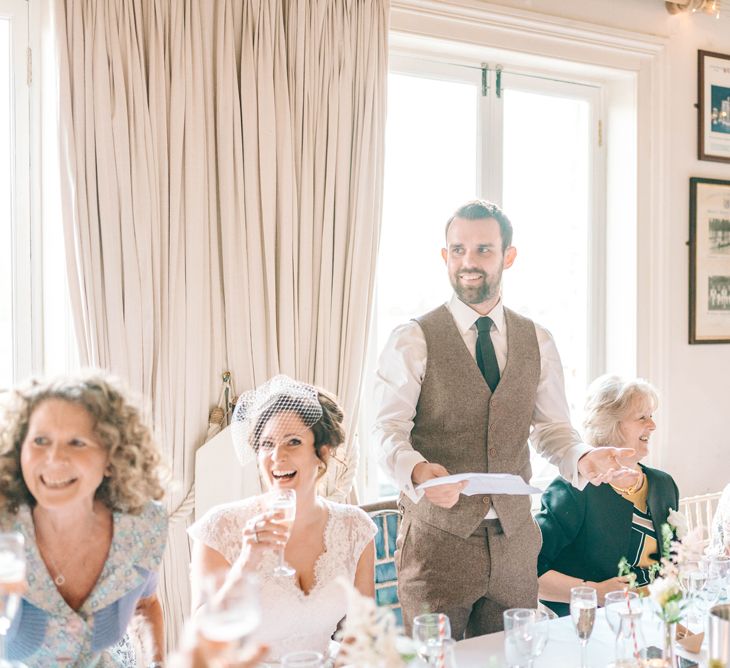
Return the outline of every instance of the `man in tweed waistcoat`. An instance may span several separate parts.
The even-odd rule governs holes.
[[[400,507],[403,513],[396,562],[404,622],[409,633],[413,616],[426,612],[445,612],[450,618],[454,639],[502,630],[502,612],[509,607],[535,607],[537,602],[537,558],[541,542],[540,531],[531,517],[529,496],[461,496],[464,483],[439,485],[422,492],[414,488],[429,479],[465,472],[513,473],[530,480],[528,436],[536,450],[558,466],[562,475],[580,489],[589,481],[600,484],[625,471],[618,458],[632,451],[586,446],[571,426],[560,359],[552,337],[547,330],[503,306],[501,299],[501,276],[515,261],[511,223],[498,206],[478,199],[461,206],[448,221],[443,255],[454,294],[448,303],[394,330],[382,353],[377,372],[375,395],[378,408],[374,432],[383,468],[400,485]]]

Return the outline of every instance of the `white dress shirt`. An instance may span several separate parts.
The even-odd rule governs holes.
[[[411,477],[413,469],[417,464],[426,460],[411,444],[410,438],[426,367],[427,347],[422,329],[417,322],[411,321],[394,329],[379,359],[374,388],[374,394],[377,410],[373,436],[379,451],[379,463],[403,492],[416,503],[424,493],[414,489]],[[578,473],[577,464],[580,457],[593,448],[583,443],[578,433],[571,425],[568,405],[565,394],[562,366],[553,338],[547,330],[535,324],[541,362],[541,370],[531,424],[529,440],[536,451],[558,467],[562,476],[581,490],[588,481]],[[476,359],[477,319],[482,316],[460,300],[454,294],[447,306],[470,354]],[[500,372],[504,370],[508,354],[508,343],[503,306],[501,300],[488,315],[493,321],[491,336]],[[496,513],[491,507],[486,519],[497,518]]]

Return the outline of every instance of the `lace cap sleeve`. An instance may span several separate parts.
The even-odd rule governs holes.
[[[359,559],[364,549],[377,533],[377,527],[368,514],[361,509],[355,506],[342,506],[348,509],[348,516],[347,520],[349,528],[352,555],[356,564]]]
[[[219,552],[231,565],[240,553],[242,546],[242,532],[247,521],[252,517],[262,512],[263,507],[259,498],[255,497],[249,499],[216,506],[208,511],[204,516],[188,528],[188,533],[192,539],[198,541]]]

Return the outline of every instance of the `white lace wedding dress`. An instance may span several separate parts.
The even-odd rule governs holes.
[[[346,595],[341,585],[336,582],[337,576],[343,576],[353,584],[357,564],[363,550],[377,532],[375,525],[366,513],[357,507],[323,500],[328,508],[328,518],[324,533],[325,550],[315,562],[315,579],[311,590],[305,594],[299,587],[295,577],[274,576],[272,572],[277,558],[273,551],[264,557],[258,567],[262,613],[262,621],[253,638],[270,646],[267,661],[276,661],[289,652],[305,650],[314,650],[326,654],[331,636],[346,612]],[[247,521],[264,510],[260,496],[215,507],[188,529],[190,536],[219,552],[232,564],[240,554],[242,547],[242,531]]]

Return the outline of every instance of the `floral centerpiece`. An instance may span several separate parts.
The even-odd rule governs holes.
[[[337,633],[336,638],[341,644],[337,657],[336,665],[378,668],[401,668],[408,665],[415,657],[415,651],[412,640],[401,635],[394,613],[388,608],[378,607],[373,599],[362,595],[348,582],[343,578],[339,578],[339,582],[346,589],[348,602],[347,614],[341,630]]]
[[[664,652],[663,663],[655,664],[674,666],[674,640],[676,633],[676,624],[681,620],[688,602],[685,593],[680,583],[680,573],[687,565],[698,562],[702,556],[702,527],[697,527],[690,531],[685,517],[681,513],[671,510],[667,522],[661,526],[660,561],[651,568],[649,574],[650,583],[648,587],[649,594],[656,606],[657,613],[664,624]],[[622,558],[619,564],[619,575],[629,578],[629,587],[634,587],[636,577],[626,559]]]

